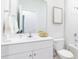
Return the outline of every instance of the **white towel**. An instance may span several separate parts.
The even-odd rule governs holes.
[[[11,33],[16,33],[18,30],[17,20],[17,16],[16,15],[14,16],[7,14],[5,16],[5,32],[6,34]]]
[[[4,23],[5,27],[5,33],[8,34],[6,33],[11,33],[11,29],[9,21],[9,13],[5,13],[5,19]]]

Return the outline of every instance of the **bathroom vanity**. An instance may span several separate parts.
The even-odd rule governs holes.
[[[24,33],[28,33],[30,34],[32,33],[47,32],[47,1],[43,0],[4,0],[2,1],[3,5],[2,12],[3,17],[1,18],[5,19],[3,21],[3,34],[7,34],[5,35],[8,36],[8,34],[11,36],[7,37],[2,36],[5,38],[2,39],[1,46],[1,56],[2,58],[0,59],[53,59],[53,42],[51,37],[40,37],[36,35],[32,35],[32,37],[29,36],[29,37]],[[10,35],[13,34],[13,36]],[[18,35],[21,34],[23,35]],[[20,33],[18,34],[16,33]]]
[[[51,37],[42,37],[44,38],[39,37],[35,37],[29,38],[28,37],[25,39],[26,38],[22,39],[16,39],[9,41],[5,42],[7,41],[3,42],[2,43],[1,48],[2,52],[1,50],[2,57],[1,55],[2,59],[53,59],[53,42]],[[12,39],[13,39],[13,38],[12,37]]]

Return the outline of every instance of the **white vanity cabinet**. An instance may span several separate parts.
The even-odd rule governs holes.
[[[31,42],[18,44],[8,45],[2,45],[1,49],[2,51],[1,50],[2,58],[3,59],[53,59],[53,45],[52,40],[47,40],[43,41]]]

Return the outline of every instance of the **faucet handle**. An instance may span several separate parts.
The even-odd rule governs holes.
[[[77,33],[74,33],[75,38],[77,35]]]
[[[32,36],[31,32],[29,32],[29,38],[33,37]]]
[[[75,39],[75,42],[78,42],[78,39]]]

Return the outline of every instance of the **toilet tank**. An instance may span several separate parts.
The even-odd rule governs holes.
[[[64,47],[64,38],[56,38],[58,39],[54,39],[54,49],[59,50],[63,49]]]

